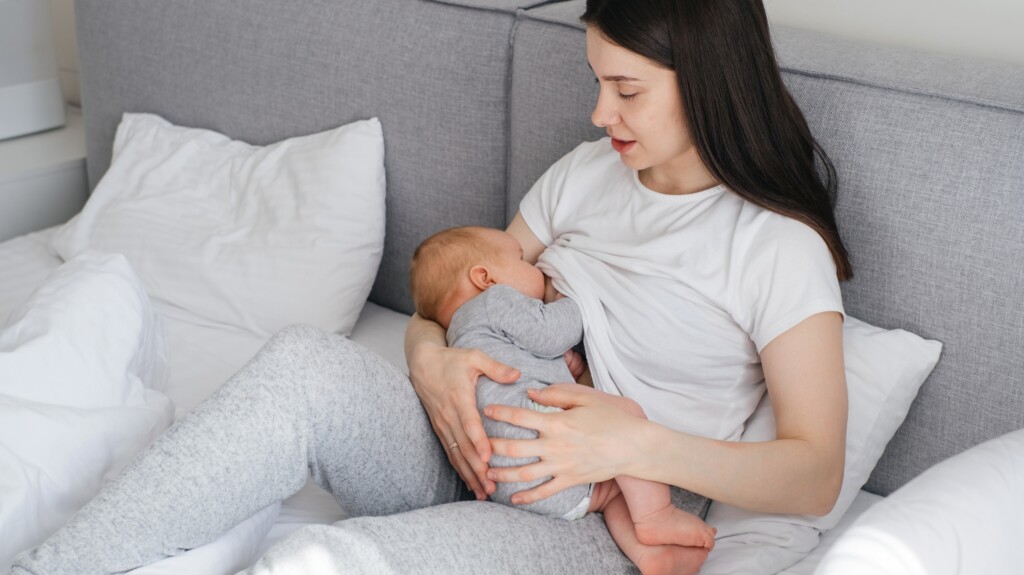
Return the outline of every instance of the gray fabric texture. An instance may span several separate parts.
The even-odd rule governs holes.
[[[1010,159],[1024,157],[1024,113],[965,102],[793,74],[786,79],[818,139],[836,164],[840,186],[837,215],[845,244],[850,251],[856,276],[842,286],[847,313],[879,326],[904,329],[944,343],[942,358],[916,399],[903,426],[894,438],[865,488],[885,496],[931,465],[987,439],[1024,427],[1024,289],[1024,163]]]
[[[254,575],[304,575],[308,574],[383,575],[527,575],[634,574],[640,571],[619,551],[598,514],[592,514],[576,521],[554,519],[493,503],[458,502],[385,517],[370,517],[350,519],[333,525],[304,527],[275,546],[246,573]],[[710,501],[677,489],[672,489],[672,502],[677,507],[703,517]]]
[[[620,553],[597,514],[575,522],[553,519],[491,503],[471,502],[451,505],[462,491],[460,480],[450,465],[406,376],[373,353],[343,337],[304,326],[292,326],[275,335],[254,358],[214,394],[155,441],[52,538],[17,558],[11,574],[82,575],[121,573],[204,544],[267,505],[295,493],[304,485],[308,472],[354,518],[329,526],[307,527],[273,548],[253,573],[534,573],[540,565],[548,573],[631,572],[632,564]],[[673,503],[703,517],[707,502],[673,489]],[[430,507],[419,514],[405,512]]]
[[[513,14],[520,9],[527,9],[551,2],[553,0],[427,0],[427,1],[469,8],[498,11]]]
[[[333,493],[340,506],[352,515],[387,515],[457,500],[461,483],[437,441],[408,379],[389,363],[347,339],[309,327],[294,326],[276,334],[249,363],[205,401],[170,428],[89,503],[69,523],[39,547],[19,555],[12,573],[85,575],[122,572],[201,546],[262,508],[298,492],[310,473],[319,486]]]
[[[839,171],[837,214],[843,238],[852,258],[856,278],[842,286],[848,314],[885,328],[901,328],[944,343],[943,358],[924,385],[906,420],[865,488],[885,496],[934,463],[992,437],[1024,426],[1024,282],[1024,113],[1024,68],[861,44],[780,27],[775,33],[786,81],[815,134]],[[515,36],[512,71],[509,206],[516,206],[539,174],[580,141],[601,136],[588,119],[597,93],[586,60],[583,26],[579,22],[584,0],[574,0],[521,13]]]
[[[93,187],[108,168],[114,132],[123,112],[154,112],[179,125],[211,129],[253,144],[263,145],[294,136],[318,132],[360,119],[378,116],[384,129],[387,182],[387,218],[384,256],[371,296],[373,302],[411,314],[407,265],[418,242],[439,229],[468,224],[498,227],[505,222],[505,183],[507,175],[507,83],[515,0],[469,2],[503,10],[484,10],[417,0],[341,0],[329,2],[295,2],[220,0],[185,2],[83,0],[75,4],[81,64],[81,92],[86,124],[89,179]]]
[[[1020,112],[1024,112],[1024,80],[1018,65],[976,59],[866,43],[811,31],[779,26],[773,28],[773,40],[781,67],[791,73],[800,73],[923,95],[930,95]]]
[[[567,297],[547,305],[539,299],[527,297],[508,285],[495,285],[463,304],[453,315],[447,334],[449,346],[467,349],[480,349],[496,360],[520,370],[521,377],[514,384],[500,384],[484,376],[479,377],[477,388],[477,400],[480,411],[490,403],[533,409],[534,404],[527,395],[527,389],[541,389],[552,384],[574,381],[562,355],[581,340],[583,335],[583,319],[577,304]],[[589,485],[577,485],[546,499],[518,507],[531,512],[551,517],[563,517],[572,510],[588,495]],[[493,420],[482,415],[485,431],[489,437],[512,439],[535,439],[536,431]],[[531,482],[519,483],[498,483],[491,499],[496,502],[511,505],[511,497],[514,493],[537,486],[551,478],[545,477]],[[535,462],[538,458],[514,458],[495,454],[489,464],[493,467],[507,467],[524,465]]]

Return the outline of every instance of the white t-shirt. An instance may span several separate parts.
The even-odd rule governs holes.
[[[607,138],[578,147],[553,165],[522,200],[519,210],[530,229],[547,246],[537,265],[553,279],[553,286],[580,304],[586,328],[585,343],[589,365],[597,389],[635,399],[652,421],[692,434],[718,439],[737,440],[765,389],[758,352],[773,339],[810,316],[825,311],[844,312],[834,262],[823,239],[807,225],[751,204],[722,186],[687,195],[663,195],[641,185],[637,173],[623,164]]]

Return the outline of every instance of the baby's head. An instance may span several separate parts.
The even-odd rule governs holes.
[[[465,302],[495,284],[508,284],[527,296],[542,299],[544,294],[544,276],[536,267],[522,260],[522,249],[515,237],[503,231],[484,227],[457,227],[444,230],[424,240],[415,251],[411,267],[411,289],[416,310],[420,316],[437,322],[447,329],[452,315]]]

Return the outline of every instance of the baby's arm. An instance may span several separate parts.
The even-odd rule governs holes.
[[[499,290],[488,299],[488,316],[493,328],[507,337],[520,347],[533,353],[539,357],[558,358],[583,338],[583,322],[580,310],[576,303],[567,297],[547,304],[537,299],[525,296],[509,286],[496,285],[487,290]]]

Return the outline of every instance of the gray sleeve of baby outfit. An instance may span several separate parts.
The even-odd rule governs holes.
[[[583,333],[583,322],[580,310],[576,303],[569,298],[565,298],[546,304],[540,300],[523,295],[510,286],[498,285],[487,289],[486,305],[488,317],[494,329],[508,338],[520,347],[540,357],[549,358],[559,357],[581,340]]]

